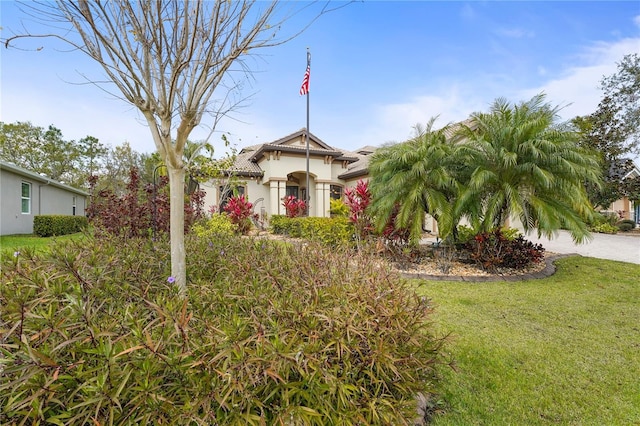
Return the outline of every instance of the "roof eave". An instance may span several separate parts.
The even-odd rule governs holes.
[[[362,170],[350,171],[346,172],[337,176],[339,177],[337,178],[345,180],[366,175],[369,173],[368,169],[360,169]]]

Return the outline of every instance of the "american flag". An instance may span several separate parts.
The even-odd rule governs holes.
[[[305,72],[302,84],[300,90],[300,95],[306,95],[309,91],[310,68],[310,65],[308,65]]]

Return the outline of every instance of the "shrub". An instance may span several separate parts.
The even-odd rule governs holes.
[[[514,240],[521,236],[521,234],[519,230],[515,228],[504,227],[500,229],[502,233],[507,240]]]
[[[600,216],[596,218],[595,226],[596,225],[606,223],[610,225],[615,225],[620,219],[617,213],[615,212],[606,211],[602,211],[601,213],[600,211]]]
[[[303,217],[291,218],[280,215],[273,215],[270,221],[270,228],[272,233],[290,236],[293,238],[302,238],[319,242],[330,245],[338,245],[345,244],[351,241],[355,229],[346,217],[334,217],[330,218],[322,217]]]
[[[470,241],[474,238],[477,233],[472,227],[464,225],[459,225],[457,228],[457,235],[458,243],[462,244],[466,243]]]
[[[152,244],[142,239],[118,240],[107,238],[55,246],[48,254],[2,258],[0,289],[0,369],[0,421],[4,424],[135,424],[218,425],[301,424],[407,424],[415,418],[416,393],[433,391],[437,378],[435,373],[441,342],[430,333],[430,304],[399,278],[376,266],[367,258],[314,245],[294,246],[269,241],[221,237],[211,242],[188,237],[188,298],[182,298],[168,281],[168,241]]]
[[[283,204],[282,204],[285,208],[286,216],[290,218],[301,217],[305,215],[306,211],[306,205],[305,201],[298,199],[295,196],[291,195],[283,198]]]
[[[236,232],[242,235],[247,235],[253,225],[251,220],[253,217],[258,218],[258,215],[253,213],[253,206],[244,195],[240,196],[232,196],[224,207],[224,210],[228,215],[231,221],[236,227]]]
[[[620,232],[627,232],[633,230],[636,226],[635,222],[632,220],[626,219],[616,223],[616,226]]]
[[[149,184],[143,185],[137,169],[131,168],[126,194],[118,195],[109,190],[98,190],[96,186],[98,177],[92,175],[89,179],[91,198],[86,214],[98,235],[104,234],[115,235],[127,238],[134,237],[141,237],[169,232],[170,214],[170,206],[168,190],[168,177],[161,176],[157,185]],[[204,192],[199,190],[186,197],[184,206],[185,212],[185,233],[195,221],[204,217]]]
[[[197,237],[202,239],[211,240],[221,236],[227,236],[232,235],[237,232],[237,227],[232,222],[228,215],[225,214],[213,213],[210,218],[204,221],[200,221],[193,225],[191,231]]]
[[[372,232],[373,228],[372,221],[366,211],[367,207],[370,205],[372,198],[371,193],[368,186],[368,182],[360,180],[357,183],[355,188],[349,188],[345,190],[345,203],[349,209],[349,218],[356,228],[358,238],[364,239]]]
[[[330,207],[329,212],[332,217],[337,216],[349,217],[349,207],[340,199],[335,199],[331,198],[330,201]]]
[[[617,227],[606,222],[593,226],[591,229],[593,232],[609,234],[615,234],[619,231]]]
[[[353,227],[346,217],[335,217],[331,218],[321,217],[310,217],[306,218],[299,218],[301,231],[301,237],[315,241],[318,241],[324,244],[332,246],[347,244],[351,241],[354,231]]]
[[[619,231],[624,232],[628,232],[634,229],[634,225],[627,223],[623,223],[621,222],[616,225]]]
[[[396,205],[380,235],[386,248],[397,252],[402,250],[409,244],[410,238],[410,230],[406,228],[398,228],[396,222],[399,209],[399,205]]]
[[[39,215],[34,216],[33,231],[37,236],[44,237],[66,235],[80,232],[86,229],[88,225],[88,221],[86,217],[82,216],[60,215]]]
[[[269,228],[272,233],[280,235],[285,235],[293,237],[300,237],[300,231],[299,222],[291,219],[284,215],[272,215],[269,221]]]
[[[478,234],[464,246],[470,253],[470,257],[479,266],[485,270],[493,272],[500,268],[525,269],[534,263],[538,263],[544,259],[544,247],[540,244],[535,244],[521,236],[511,240],[505,236],[503,229],[498,228],[491,232],[487,232]]]

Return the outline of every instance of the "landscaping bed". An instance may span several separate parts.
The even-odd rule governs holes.
[[[485,270],[471,261],[467,255],[448,247],[438,246],[429,243],[421,245],[409,255],[399,254],[392,254],[379,246],[374,253],[378,258],[381,266],[385,266],[398,273],[410,278],[426,277],[430,278],[437,277],[446,278],[465,277],[470,278],[477,277],[485,279],[493,277],[497,279],[504,277],[526,277],[538,274],[545,270],[553,259],[558,257],[558,253],[545,252],[543,260],[523,269],[509,268],[497,268],[492,271]],[[265,231],[260,233],[255,237],[288,242],[296,244],[304,244],[306,240],[298,238],[294,238],[284,235],[270,233]]]

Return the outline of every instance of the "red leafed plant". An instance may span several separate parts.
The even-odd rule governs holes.
[[[349,219],[357,228],[361,238],[365,237],[372,231],[373,227],[371,219],[366,213],[367,208],[371,202],[371,193],[368,187],[368,183],[360,179],[357,183],[355,188],[348,188],[345,192],[345,203],[350,209]]]
[[[399,205],[395,205],[393,212],[382,232],[382,236],[387,244],[388,247],[392,247],[399,248],[406,246],[409,242],[410,238],[410,231],[406,228],[396,228],[396,222],[399,210]]]
[[[168,189],[168,180],[167,176],[161,176],[156,185],[149,183],[145,186],[137,169],[131,168],[129,174],[129,181],[126,192],[120,196],[109,190],[101,190],[97,188],[98,176],[92,176],[88,179],[90,187],[91,201],[87,209],[87,217],[97,233],[103,233],[130,238],[135,237],[142,237],[169,232],[170,224],[170,207]],[[192,223],[203,216],[204,192],[200,190],[195,192],[185,199],[185,218],[184,227],[186,233],[189,229]]]
[[[232,196],[224,207],[224,210],[228,215],[231,220],[237,227],[237,232],[244,235],[248,233],[251,228],[252,224],[251,218],[255,216],[253,212],[253,204],[248,201],[244,195],[240,196]]]
[[[291,195],[287,196],[283,199],[283,205],[285,208],[286,216],[291,218],[304,216],[306,212],[306,205],[305,201],[298,199],[295,196]]]

